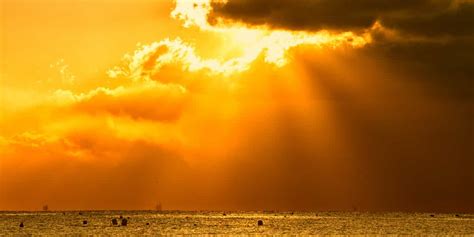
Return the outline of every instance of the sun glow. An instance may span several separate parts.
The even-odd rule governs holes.
[[[185,27],[190,27],[195,26],[204,31],[208,31],[215,32],[227,35],[234,42],[239,42],[244,50],[241,56],[224,62],[216,63],[203,63],[210,65],[219,66],[219,68],[211,67],[212,71],[229,73],[242,71],[247,69],[250,63],[254,61],[260,54],[265,53],[265,62],[279,66],[287,64],[286,51],[291,48],[300,45],[313,45],[317,47],[338,47],[343,46],[358,47],[362,47],[370,41],[370,37],[367,35],[358,36],[352,32],[334,33],[327,31],[312,32],[279,30],[274,30],[267,27],[254,27],[252,28],[242,24],[225,22],[221,19],[214,19],[215,23],[211,25],[208,18],[209,14],[212,9],[212,0],[176,0],[176,6],[170,15],[174,18],[182,21]]]
[[[144,46],[134,52],[134,54],[125,56],[126,65],[122,67],[116,67],[108,71],[109,76],[114,77],[121,75],[136,79],[146,75],[151,75],[160,70],[165,65],[179,63],[184,70],[191,71],[207,70],[213,74],[230,75],[247,70],[252,63],[263,53],[265,62],[281,67],[287,63],[286,51],[300,45],[312,45],[316,47],[362,47],[370,41],[370,37],[366,35],[357,35],[352,32],[334,33],[327,31],[312,32],[300,31],[275,30],[264,27],[252,28],[237,23],[229,24],[218,19],[216,24],[211,25],[208,20],[208,15],[212,9],[210,0],[176,0],[176,6],[170,15],[174,18],[182,21],[184,27],[197,27],[201,30],[212,32],[226,36],[230,44],[240,45],[242,55],[227,60],[215,59],[204,59],[197,55],[194,47],[178,38],[173,40],[167,39]]]

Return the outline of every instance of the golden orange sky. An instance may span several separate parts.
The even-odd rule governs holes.
[[[467,187],[474,183],[473,145],[471,57],[467,54],[472,48],[472,36],[441,35],[410,28],[397,28],[393,18],[376,17],[368,24],[340,26],[340,21],[317,24],[299,19],[300,27],[294,27],[293,14],[276,10],[282,17],[274,19],[249,1],[171,0],[3,0],[1,4],[0,131],[0,210],[36,210],[47,203],[52,210],[91,209],[152,209],[160,201],[165,209],[286,210],[349,210],[355,207],[368,210],[452,210],[473,211],[474,194]],[[472,1],[453,1],[445,6],[448,13],[472,6]],[[451,58],[451,53],[458,55],[456,67],[442,61]],[[397,6],[396,13],[405,11],[403,6]],[[451,45],[466,45],[463,51]],[[439,193],[438,198],[431,198],[432,193]]]

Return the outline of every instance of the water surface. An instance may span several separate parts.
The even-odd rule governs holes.
[[[215,234],[230,235],[277,235],[290,234],[313,235],[377,235],[395,234],[452,235],[474,235],[474,214],[397,213],[318,212],[312,213],[270,212],[197,212],[165,211],[161,212],[149,211],[87,211],[81,212],[75,211],[73,212],[0,212],[0,235],[125,235],[132,234],[136,235],[183,234],[204,235]],[[128,219],[128,226],[116,226],[112,225],[112,219],[116,218],[120,224],[120,216]],[[257,226],[258,219],[263,221],[263,226]],[[24,222],[24,228],[19,227],[20,222]],[[87,219],[88,225],[81,224]]]

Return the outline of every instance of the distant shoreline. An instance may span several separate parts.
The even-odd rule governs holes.
[[[474,211],[470,212],[445,211],[447,212],[439,211],[345,211],[341,210],[321,211],[289,211],[267,210],[264,211],[260,210],[178,210],[163,210],[141,209],[96,209],[98,210],[90,209],[77,209],[73,210],[50,210],[46,211],[40,210],[0,210],[0,213],[53,213],[66,212],[70,213],[75,212],[146,212],[169,213],[177,212],[190,213],[197,213],[201,212],[216,213],[296,213],[300,214],[309,213],[357,213],[378,214],[387,213],[385,214],[393,213],[416,214],[455,214],[459,214],[474,215]]]

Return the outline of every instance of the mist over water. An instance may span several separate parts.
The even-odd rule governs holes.
[[[403,213],[372,213],[350,212],[300,212],[296,213],[288,212],[203,212],[163,211],[164,212],[146,211],[90,211],[83,212],[76,211],[72,212],[0,212],[0,235],[132,235],[154,235],[165,234],[180,235],[184,234],[201,235],[217,234],[232,235],[281,235],[285,234],[300,235],[383,235],[388,234],[413,235],[474,235],[474,215],[470,214]],[[120,216],[128,220],[127,226],[121,226]],[[118,219],[118,225],[113,225],[112,219]],[[258,226],[258,220],[263,220],[263,225]],[[18,227],[22,221],[25,227]],[[87,220],[87,224],[82,223]]]

